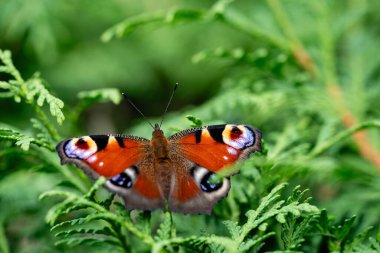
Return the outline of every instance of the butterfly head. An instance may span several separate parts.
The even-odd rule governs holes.
[[[157,138],[158,137],[164,137],[164,134],[160,127],[161,126],[157,123],[155,124],[154,125],[154,130],[152,134],[152,136]]]

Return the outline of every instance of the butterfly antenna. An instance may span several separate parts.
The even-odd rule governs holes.
[[[170,105],[176,90],[178,88],[179,84],[177,81],[176,85],[175,85],[170,98],[167,105],[163,115],[159,126],[160,126],[160,129],[162,124],[165,116],[169,107],[169,105]]]
[[[122,93],[122,94],[127,101],[132,105],[135,110],[141,114],[144,119],[148,122],[150,126],[154,129],[154,127],[150,121],[148,119],[137,107],[129,98],[126,93]]]

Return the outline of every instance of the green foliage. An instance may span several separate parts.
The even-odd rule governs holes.
[[[0,139],[5,140],[9,140],[14,141],[16,145],[21,147],[25,151],[29,150],[29,147],[31,143],[35,144],[38,146],[46,148],[52,151],[55,149],[47,142],[45,142],[42,138],[41,140],[30,137],[23,134],[19,132],[9,129],[0,129]]]
[[[81,101],[85,102],[89,105],[97,103],[112,101],[115,105],[119,104],[122,99],[121,93],[118,89],[110,88],[108,89],[102,89],[87,91],[80,92],[77,97],[82,100]]]
[[[379,226],[380,194],[379,160],[380,134],[380,105],[378,40],[379,4],[375,1],[242,1],[222,0],[211,3],[199,1],[174,2],[168,1],[159,5],[129,1],[79,1],[73,2],[20,0],[0,2],[0,45],[12,49],[14,64],[9,50],[0,50],[0,252],[11,252],[201,252],[380,252],[380,233],[375,231]],[[163,127],[166,135],[191,127],[214,124],[235,123],[251,124],[261,129],[263,137],[263,152],[253,154],[250,159],[232,169],[240,168],[240,173],[232,177],[230,194],[216,205],[212,215],[185,215],[162,210],[151,212],[127,211],[118,196],[107,192],[101,187],[105,179],[90,183],[85,174],[71,166],[61,166],[55,150],[56,143],[67,137],[127,128],[126,133],[149,137],[151,130],[145,122],[137,124],[125,107],[118,106],[122,99],[121,91],[125,91],[146,115],[160,115],[168,97],[166,88],[177,81],[182,84],[171,107],[174,112],[166,115]],[[38,68],[44,79],[38,73],[33,74]]]
[[[186,118],[191,122],[193,123],[189,126],[194,127],[199,127],[203,126],[203,121],[200,119],[196,117],[191,115],[187,115]]]
[[[36,107],[36,113],[38,108],[43,106],[45,101],[49,104],[50,110],[51,115],[55,117],[58,123],[60,124],[64,121],[64,116],[61,110],[63,107],[63,102],[59,99],[50,94],[43,83],[43,80],[39,76],[39,74],[36,74],[29,79],[25,81],[21,76],[18,70],[14,66],[11,57],[11,53],[8,51],[0,51],[0,61],[4,64],[0,66],[0,72],[6,73],[10,75],[11,79],[7,82],[1,81],[0,88],[5,89],[6,93],[2,95],[13,97],[16,102],[20,102],[23,100],[27,103],[31,104],[39,107]],[[42,112],[38,111],[42,116]]]
[[[50,191],[41,195],[41,199],[54,196],[63,197],[64,200],[52,208],[47,214],[46,221],[53,226],[52,230],[61,230],[55,235],[60,238],[56,244],[63,244],[74,245],[86,243],[109,243],[120,250],[129,251],[128,233],[138,238],[150,248],[152,252],[160,252],[164,249],[168,250],[175,246],[191,249],[203,250],[207,248],[213,252],[237,252],[256,251],[264,245],[264,241],[276,233],[272,231],[267,233],[268,223],[276,221],[281,224],[287,223],[286,217],[290,215],[294,217],[313,217],[319,214],[318,208],[301,200],[304,193],[299,191],[297,187],[287,201],[280,200],[280,193],[287,184],[279,185],[263,198],[256,210],[250,210],[246,213],[247,221],[241,225],[229,220],[223,222],[229,232],[229,236],[210,235],[183,237],[178,237],[173,222],[171,212],[165,211],[163,219],[154,235],[150,230],[142,229],[127,216],[123,214],[118,215],[112,211],[112,205],[102,203],[96,199],[96,191],[106,180],[100,177],[87,194],[82,196],[64,191]],[[297,229],[304,232],[293,236],[293,240],[301,242],[309,224],[300,223]],[[91,208],[91,212],[84,212],[72,219],[58,222],[60,217],[70,215],[72,212]],[[84,229],[83,224],[96,223],[94,227]],[[251,231],[256,230],[260,232],[254,236],[250,236]],[[101,221],[106,224],[101,225],[95,221]]]

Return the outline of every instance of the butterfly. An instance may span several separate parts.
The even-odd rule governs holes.
[[[104,135],[92,135],[66,139],[59,143],[56,148],[62,164],[71,163],[82,169],[94,178],[101,176],[107,178],[105,187],[121,196],[127,209],[136,209],[145,210],[164,209],[167,201],[169,210],[184,213],[204,213],[211,214],[214,205],[228,194],[230,187],[230,177],[218,178],[217,173],[238,161],[247,159],[252,152],[261,152],[261,132],[253,126],[228,124],[206,126],[184,130],[166,138],[159,125],[155,124],[151,140],[135,136],[114,134]]]

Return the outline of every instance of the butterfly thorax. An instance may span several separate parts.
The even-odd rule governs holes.
[[[155,129],[152,134],[152,138],[151,143],[152,146],[155,159],[156,160],[166,160],[170,159],[169,154],[169,147],[167,138],[164,135],[163,131],[159,129]]]

